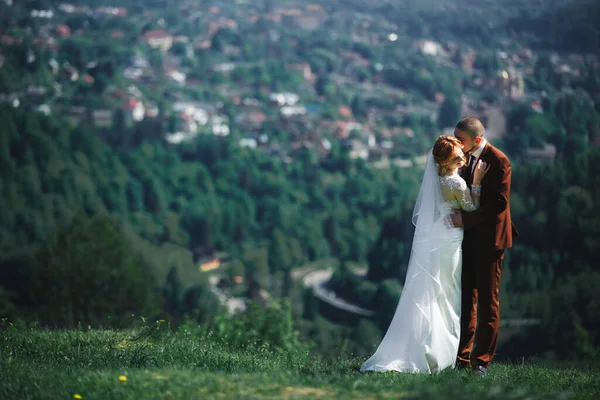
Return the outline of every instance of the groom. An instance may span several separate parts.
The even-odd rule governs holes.
[[[456,227],[464,227],[462,279],[462,297],[461,334],[457,359],[458,367],[471,367],[474,374],[484,377],[495,354],[500,322],[498,297],[504,250],[511,247],[513,236],[519,236],[511,221],[510,208],[511,164],[505,154],[484,139],[484,126],[478,118],[468,117],[461,120],[456,126],[454,132],[455,137],[461,141],[464,153],[468,154],[468,163],[460,172],[470,189],[472,183],[473,171],[478,160],[481,160],[491,167],[483,179],[479,209],[473,212],[463,212],[452,215],[453,222]]]

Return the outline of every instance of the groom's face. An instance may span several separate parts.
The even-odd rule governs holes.
[[[472,138],[471,137],[471,136],[461,130],[455,129],[454,131],[454,135],[461,143],[463,145],[463,149],[462,149],[464,153],[469,153],[477,149],[477,140]]]

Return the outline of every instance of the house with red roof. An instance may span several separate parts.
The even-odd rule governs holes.
[[[143,36],[144,41],[152,48],[160,49],[162,52],[166,53],[171,47],[173,43],[173,36],[164,30],[160,29],[161,30],[151,30],[146,32]]]
[[[58,25],[55,29],[56,33],[61,37],[69,37],[71,34],[70,28],[66,25]]]

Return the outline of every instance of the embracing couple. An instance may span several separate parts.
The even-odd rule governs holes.
[[[511,163],[504,154],[485,140],[483,123],[475,117],[468,117],[458,122],[453,136],[439,136],[428,157],[423,178],[413,214],[415,230],[406,279],[396,311],[387,332],[375,353],[361,366],[360,371],[395,371],[415,373],[436,373],[455,366],[469,368],[475,375],[484,376],[495,354],[500,321],[498,297],[504,250],[511,247],[513,236],[518,235],[511,221],[510,209]]]

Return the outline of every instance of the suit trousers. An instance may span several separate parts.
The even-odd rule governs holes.
[[[504,251],[491,248],[486,249],[482,246],[467,242],[463,242],[462,288],[461,329],[457,363],[471,366],[480,365],[487,368],[494,356],[496,351],[500,320],[499,290]]]

